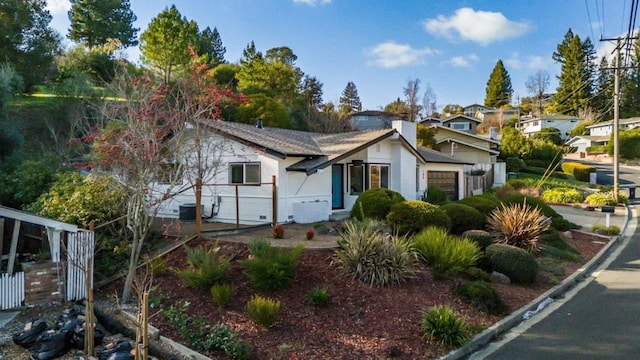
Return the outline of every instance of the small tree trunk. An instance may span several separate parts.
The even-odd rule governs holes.
[[[196,220],[196,235],[198,238],[201,236],[202,222],[201,206],[202,200],[202,179],[199,175],[196,179],[195,187],[196,207],[195,212]]]

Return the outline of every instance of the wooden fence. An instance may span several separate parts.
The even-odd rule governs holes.
[[[17,272],[13,274],[4,273],[0,274],[0,310],[6,310],[17,307],[20,307],[25,299],[25,283],[24,272]]]

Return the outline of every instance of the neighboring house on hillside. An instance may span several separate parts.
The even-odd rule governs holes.
[[[610,136],[599,136],[583,135],[579,135],[581,136],[576,136],[567,141],[566,144],[568,146],[572,149],[572,152],[585,153],[587,152],[587,148],[594,146],[605,145],[608,143]]]
[[[531,137],[544,129],[555,128],[559,130],[559,134],[562,140],[566,140],[570,138],[569,134],[581,119],[575,116],[559,115],[544,115],[541,117],[525,117],[519,121],[517,128],[521,133],[527,137]]]
[[[499,153],[499,147],[500,143],[496,140],[472,134],[451,128],[436,125],[431,127],[436,129],[434,136],[437,145],[439,145],[440,152],[457,159],[463,160],[468,163],[477,164],[491,164],[496,163],[497,157]]]
[[[442,120],[436,117],[428,116],[424,118],[423,118],[417,122],[419,123],[426,126],[438,125],[442,125]]]
[[[350,117],[350,125],[353,130],[387,129],[391,127],[392,122],[398,118],[397,114],[388,112],[371,110],[364,111],[353,113]]]
[[[464,115],[454,115],[443,120],[441,125],[452,129],[466,132],[470,134],[477,134],[477,127],[482,121],[473,117],[468,116]]]
[[[360,194],[367,189],[382,187],[399,192],[407,199],[418,199],[424,193],[431,171],[456,172],[455,177],[461,179],[464,163],[452,158],[449,165],[442,157],[436,162],[429,162],[416,148],[416,123],[396,120],[392,123],[393,128],[330,134],[322,134],[275,128],[259,127],[238,123],[215,121],[201,121],[211,129],[210,141],[222,141],[225,150],[221,157],[219,169],[215,179],[203,187],[203,199],[204,215],[218,222],[253,224],[273,222],[281,223],[293,221],[303,223],[326,221],[332,213],[349,211]],[[178,217],[181,205],[194,203],[193,191],[187,191],[162,204],[159,213],[160,217]],[[458,187],[458,197],[464,196],[462,190]]]
[[[613,131],[613,120],[602,122],[585,127],[589,130],[591,136],[610,136]],[[640,126],[640,117],[633,117],[635,118],[619,119],[619,130],[629,130]]]
[[[464,112],[462,113],[466,116],[471,117],[477,117],[477,114],[482,113],[489,110],[493,110],[493,108],[488,107],[475,103],[476,104],[469,105],[463,108]]]

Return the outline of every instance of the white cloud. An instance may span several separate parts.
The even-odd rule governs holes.
[[[59,14],[66,13],[71,7],[69,0],[48,0],[47,3],[46,9],[50,11],[51,14]]]
[[[467,7],[456,10],[455,14],[449,17],[442,15],[438,15],[436,19],[430,19],[424,20],[423,25],[425,30],[433,35],[445,37],[451,40],[457,40],[472,41],[483,45],[487,45],[493,42],[503,40],[520,36],[532,30],[533,26],[526,22],[517,22],[509,20],[501,13],[497,12],[479,11]]]
[[[298,3],[305,4],[310,6],[323,5],[331,3],[332,0],[293,0],[294,3]]]
[[[456,56],[452,58],[447,61],[443,62],[445,64],[449,64],[455,67],[470,67],[472,62],[474,62],[478,60],[478,59],[477,55],[473,54],[470,55],[466,57],[460,56]]]
[[[504,60],[504,62],[508,69],[519,70],[523,69],[530,70],[546,70],[550,68],[553,64],[553,60],[551,58],[534,55],[528,55],[523,60],[518,52],[512,54],[508,59]]]
[[[368,52],[368,56],[374,58],[368,61],[368,65],[386,68],[393,68],[407,65],[424,64],[426,56],[438,54],[438,51],[430,48],[416,49],[407,44],[399,44],[393,41],[388,41],[377,45]]]

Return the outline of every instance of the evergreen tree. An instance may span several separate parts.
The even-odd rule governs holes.
[[[104,44],[111,38],[119,40],[123,47],[134,46],[138,44],[136,33],[140,30],[132,25],[138,19],[130,8],[130,0],[70,0],[71,4],[71,8],[67,14],[71,23],[68,36],[72,40],[85,43],[90,48]]]
[[[206,29],[202,31],[199,35],[198,43],[198,54],[202,56],[207,55],[209,64],[210,64],[214,67],[220,64],[225,62],[224,56],[226,52],[226,48],[224,47],[217,28],[211,30],[208,26]]]
[[[262,53],[257,50],[255,45],[253,41],[251,41],[251,43],[247,45],[243,51],[243,55],[241,59],[240,60],[241,65],[245,65],[255,62],[253,61],[263,60],[263,56]]]
[[[161,73],[166,83],[170,82],[172,74],[177,70],[183,69],[191,60],[189,47],[192,46],[196,47],[198,38],[198,28],[194,21],[189,21],[179,13],[174,4],[170,9],[167,8],[152,19],[148,27],[140,36],[140,48],[143,62],[150,65]]]
[[[347,116],[352,113],[361,111],[362,109],[360,98],[359,98],[356,86],[353,82],[349,81],[343,91],[339,101],[339,107],[340,113]]]
[[[599,118],[605,119],[609,119],[613,117],[613,69],[611,69],[606,56],[602,56],[598,71],[598,75],[596,79],[594,92],[595,94],[593,100],[593,106]]]
[[[499,59],[493,70],[487,83],[486,94],[484,102],[484,105],[490,107],[497,108],[510,103],[513,91],[510,77],[503,64],[502,60]]]
[[[45,8],[47,3],[43,0],[1,0],[0,5],[0,62],[8,62],[24,80],[25,90],[29,91],[32,86],[41,82],[47,73],[55,55],[60,53],[60,36],[56,31],[49,27],[52,18],[49,12]]]
[[[635,39],[631,57],[630,66],[625,75],[623,81],[621,88],[620,117],[623,118],[635,117],[640,116],[640,43]]]
[[[561,64],[561,72],[558,77],[559,81],[559,85],[553,99],[555,109],[559,114],[577,115],[580,110],[591,107],[591,98],[593,90],[593,78],[595,74],[595,67],[593,61],[595,51],[592,43],[588,37],[584,42],[569,29],[564,38],[562,43],[558,44],[556,52],[553,55],[553,59]]]
[[[303,80],[302,85],[302,94],[304,98],[307,105],[312,107],[318,110],[322,107],[323,101],[322,97],[323,95],[323,84],[314,76],[310,76],[306,75]]]

